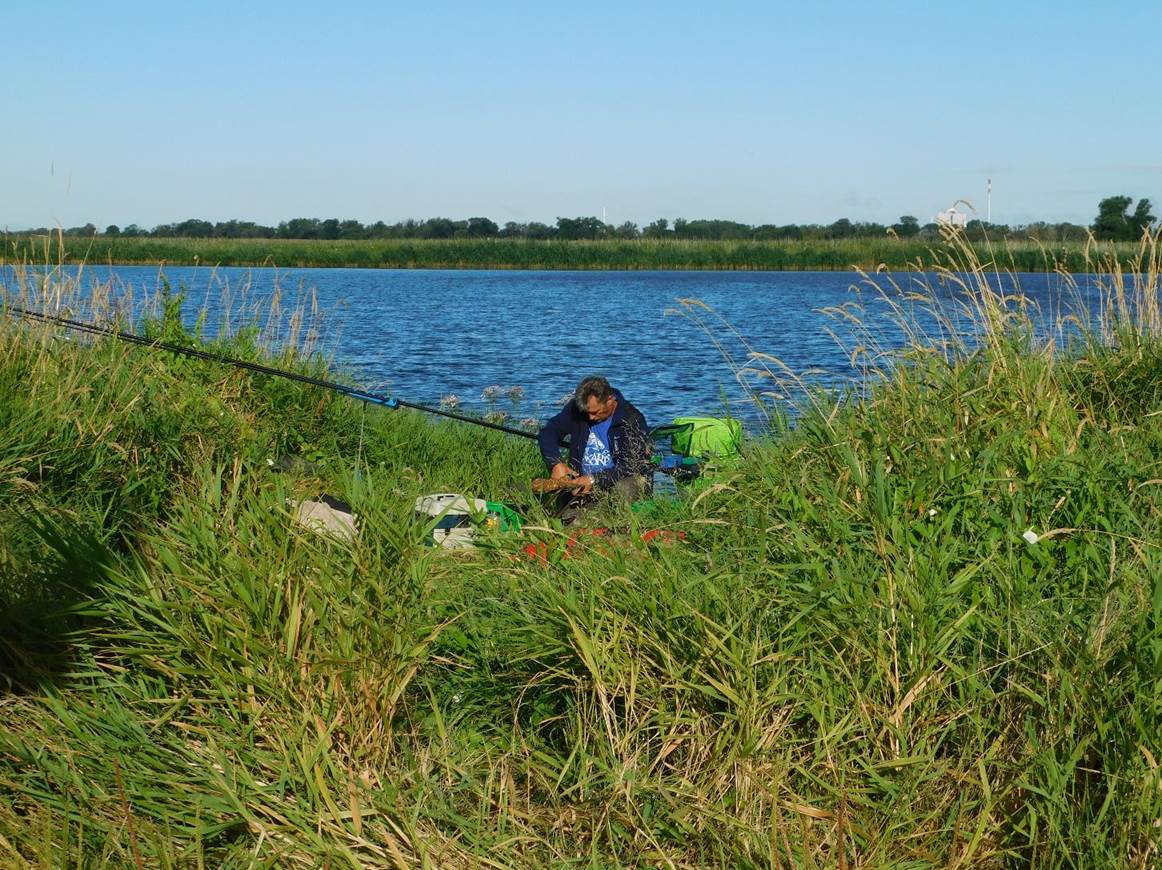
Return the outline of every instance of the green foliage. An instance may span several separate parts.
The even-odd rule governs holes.
[[[503,228],[485,216],[460,220],[438,217],[421,220],[408,219],[389,226],[381,220],[367,226],[354,219],[295,218],[273,227],[235,219],[213,223],[198,219],[159,225],[148,231],[131,223],[122,234],[132,237],[218,239],[376,240],[495,239],[543,241],[660,238],[683,240],[756,241],[803,239],[822,241],[857,237],[879,240],[890,230],[898,238],[921,236],[931,241],[939,237],[939,226],[933,222],[922,226],[915,216],[904,216],[891,228],[878,223],[841,218],[830,224],[751,225],[722,219],[673,219],[660,218],[641,229],[629,220],[616,227],[593,216],[571,218],[559,217],[553,227],[539,222],[506,222]],[[969,222],[969,237],[981,242],[985,235],[1017,241],[1086,241],[1088,228],[1065,222],[1052,224],[1042,221],[1026,225],[1009,226],[974,220]],[[56,235],[73,238],[96,237],[96,227],[91,224],[54,231],[44,228],[15,231],[15,237]],[[110,224],[104,235],[119,235],[118,226]]]
[[[5,726],[0,732],[0,847],[12,865],[263,866],[1156,866],[1162,813],[1162,493],[1159,489],[1162,337],[1156,242],[1131,276],[1104,268],[1105,312],[1063,349],[1034,341],[1018,300],[1002,298],[965,241],[953,242],[934,263],[976,324],[942,345],[921,338],[887,365],[875,344],[883,321],[864,320],[860,341],[870,386],[860,400],[804,399],[796,424],[749,445],[743,464],[687,499],[602,517],[625,535],[571,546],[526,494],[539,460],[528,442],[356,404],[308,388],[105,342],[87,344],[5,320],[0,325],[0,508],[5,628],[0,634]],[[417,494],[451,490],[524,504],[529,522],[520,536],[494,535],[471,553],[428,549],[411,507]],[[331,541],[292,524],[286,501],[327,492],[347,499],[361,520],[356,542]],[[864,276],[904,324],[911,300],[881,277]],[[643,544],[639,532],[655,524],[687,533],[682,545]],[[316,462],[307,472],[276,472],[265,462],[292,450]],[[262,354],[252,334],[236,331],[236,354]],[[544,543],[548,560],[528,560],[521,546]],[[286,364],[317,372],[317,360],[291,358]]]
[[[1099,212],[1091,229],[1096,239],[1134,242],[1140,239],[1143,233],[1153,225],[1155,219],[1151,212],[1152,207],[1148,199],[1140,199],[1132,214],[1128,211],[1133,201],[1129,196],[1113,196],[1102,200],[1099,204]]]
[[[900,216],[899,222],[891,227],[900,238],[908,238],[916,236],[920,231],[921,227],[919,221],[916,217],[910,215]]]
[[[900,239],[887,235],[833,239],[776,237],[769,240],[718,241],[674,236],[663,229],[648,228],[642,239],[538,240],[519,238],[453,238],[456,229],[449,227],[447,239],[355,240],[216,238],[146,238],[127,234],[81,239],[66,237],[18,237],[0,252],[0,263],[22,264],[47,259],[56,263],[88,258],[93,262],[195,264],[242,266],[415,268],[496,268],[564,270],[641,269],[672,270],[802,270],[807,271],[887,268],[904,270],[929,257],[939,241],[914,234],[910,225],[895,225]],[[1005,267],[1018,271],[1045,271],[1057,264],[1074,271],[1083,267],[1087,258],[1112,254],[1129,267],[1138,253],[1138,244],[1104,242],[1095,253],[1084,241],[1059,242],[1050,247],[1048,237],[1043,241],[1013,241],[1004,245]],[[973,236],[978,260],[990,262],[995,251],[983,232]]]

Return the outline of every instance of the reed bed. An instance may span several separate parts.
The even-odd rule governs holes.
[[[468,268],[568,270],[718,270],[826,271],[876,268],[909,269],[921,262],[931,261],[935,242],[895,237],[789,241],[722,241],[653,239],[581,241],[546,241],[487,239],[344,241],[256,239],[215,239],[112,237],[77,238],[60,236],[10,237],[0,251],[0,265],[44,262],[299,267],[346,267],[451,269]],[[1081,271],[1087,262],[1111,256],[1126,264],[1133,260],[1137,246],[1127,243],[1097,242],[1044,245],[1029,241],[1013,242],[1005,247],[1005,260],[995,267],[1020,271]],[[974,259],[988,266],[992,252],[985,242],[974,247]]]
[[[395,412],[371,411],[311,390],[104,342],[83,343],[6,319],[0,323],[0,539],[4,628],[0,633],[0,853],[10,865],[223,866],[1154,867],[1162,839],[1162,563],[1159,507],[1162,334],[1156,238],[1142,243],[1128,272],[1118,260],[1092,260],[1104,303],[1053,338],[1033,331],[1027,309],[972,248],[953,236],[912,281],[870,272],[855,278],[907,330],[934,274],[958,284],[959,324],[923,333],[896,355],[878,345],[884,324],[857,303],[833,313],[856,330],[851,355],[861,389],[840,398],[801,393],[794,423],[773,413],[771,436],[751,442],[744,465],[650,516],[611,509],[605,523],[634,531],[657,523],[687,533],[682,545],[645,545],[634,533],[563,556],[562,534],[526,493],[539,461],[529,444]],[[523,501],[536,528],[457,555],[425,547],[411,509],[414,496],[443,489]],[[362,519],[360,537],[349,545],[294,528],[285,499],[323,491],[346,497]],[[797,375],[754,348],[731,356],[743,380],[795,391]],[[267,459],[308,450],[316,463],[297,472],[275,473]],[[548,562],[528,561],[519,549],[531,536],[548,544]],[[688,299],[687,313],[714,316]]]

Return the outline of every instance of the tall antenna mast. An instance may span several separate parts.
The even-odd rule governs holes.
[[[987,187],[987,199],[986,212],[987,210],[986,222],[991,224],[991,198],[992,186],[991,179],[989,177]]]

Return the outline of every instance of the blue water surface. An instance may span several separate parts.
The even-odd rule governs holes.
[[[656,425],[684,415],[733,413],[754,429],[765,419],[751,399],[760,392],[776,403],[791,395],[787,373],[801,374],[805,383],[833,390],[860,383],[866,364],[907,340],[888,305],[853,272],[650,272],[210,268],[115,266],[86,266],[80,284],[140,300],[157,292],[163,280],[186,293],[183,316],[192,325],[202,313],[209,335],[221,327],[228,309],[235,325],[254,317],[265,318],[275,297],[284,313],[300,305],[319,327],[320,349],[362,387],[415,402],[437,404],[455,395],[465,410],[506,412],[514,420],[545,417],[556,411],[582,375],[602,372]],[[1048,330],[1075,301],[1072,289],[1056,274],[1025,274],[993,278],[1011,291],[1014,280],[1037,308]],[[902,291],[919,289],[918,281],[926,281],[953,318],[960,290],[931,276],[894,275]],[[943,330],[920,303],[903,301],[909,320],[936,340]],[[11,296],[18,279],[11,269],[1,274]],[[871,332],[832,310],[844,306]],[[893,296],[887,275],[876,281]],[[1094,293],[1088,282],[1082,282],[1083,299]]]

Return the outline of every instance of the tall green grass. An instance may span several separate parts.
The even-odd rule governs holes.
[[[1059,342],[1037,338],[1019,299],[999,292],[996,274],[953,238],[927,266],[960,286],[965,326],[886,358],[876,344],[882,325],[848,308],[863,330],[851,355],[872,385],[861,399],[804,398],[796,423],[750,445],[744,466],[652,517],[615,510],[602,521],[631,530],[660,522],[687,533],[684,545],[652,547],[631,533],[561,555],[563,534],[531,503],[533,529],[459,554],[426,548],[410,507],[417,493],[450,490],[523,501],[539,461],[530,445],[397,412],[370,411],[307,389],[5,321],[0,329],[0,491],[8,630],[0,634],[6,681],[0,700],[0,855],[18,865],[223,866],[1157,866],[1162,832],[1162,561],[1159,554],[1160,334],[1157,239],[1142,248],[1134,271],[1098,261],[1106,306]],[[285,500],[326,490],[348,499],[362,519],[359,540],[345,545],[295,528]],[[919,290],[870,273],[861,278],[906,325]],[[265,460],[310,443],[320,467],[280,475]],[[519,548],[532,536],[550,543],[549,562],[527,561]],[[785,379],[793,375],[757,351],[743,363]]]
[[[900,238],[788,241],[612,240],[588,241],[544,241],[489,239],[343,241],[254,239],[209,239],[117,237],[57,237],[11,237],[0,251],[0,263],[87,262],[93,263],[303,267],[559,269],[566,270],[847,270],[853,267],[907,269],[929,259],[934,243]],[[1137,245],[1112,242],[1044,245],[1027,241],[1010,243],[997,267],[1023,271],[1080,271],[1096,251],[1131,261]],[[976,246],[976,260],[987,264],[992,254],[986,243]]]

